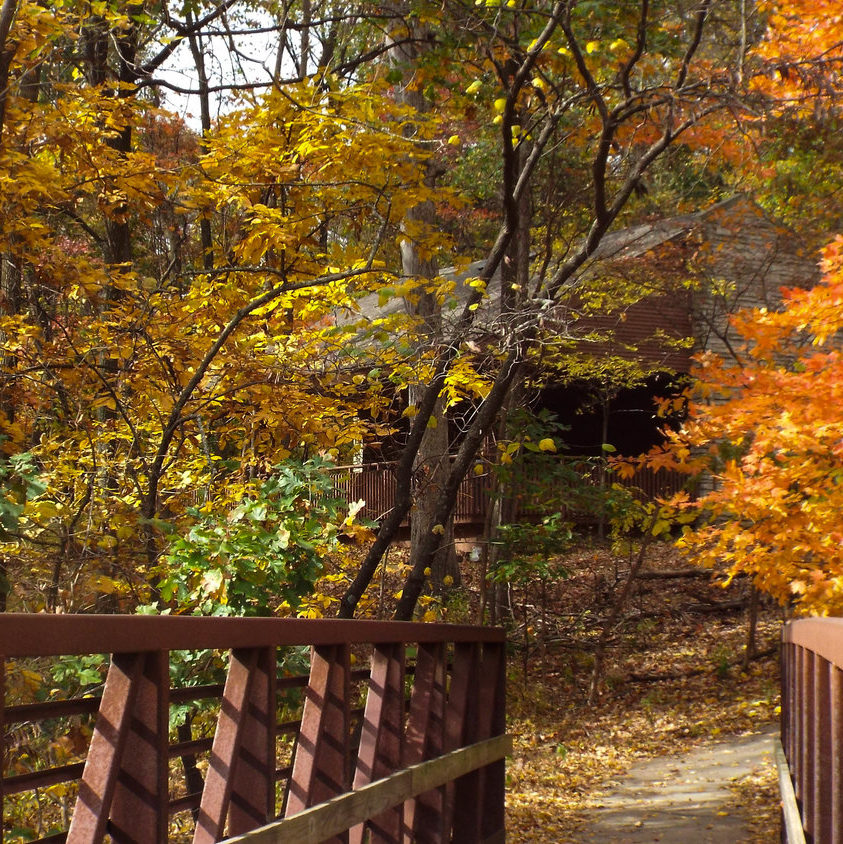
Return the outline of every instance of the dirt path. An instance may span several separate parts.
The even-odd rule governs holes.
[[[588,824],[578,834],[578,841],[606,844],[642,844],[647,841],[665,844],[736,844],[750,840],[745,820],[731,810],[734,800],[728,786],[731,781],[745,776],[769,761],[772,754],[772,738],[778,730],[768,728],[764,731],[700,747],[680,756],[653,759],[635,765],[606,792]]]

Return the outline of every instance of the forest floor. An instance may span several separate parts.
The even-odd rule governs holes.
[[[779,710],[778,641],[782,612],[761,602],[755,649],[764,655],[742,666],[747,634],[746,584],[735,584],[726,591],[707,576],[665,577],[660,575],[690,568],[667,544],[654,546],[614,633],[596,701],[587,703],[595,640],[630,564],[602,549],[582,548],[561,561],[569,576],[544,590],[540,607],[535,592],[513,595],[516,611],[512,639],[518,651],[511,659],[508,700],[509,731],[515,738],[515,751],[508,763],[507,815],[509,840],[519,842],[572,842],[585,840],[608,793],[631,767],[643,760],[665,758],[665,770],[675,766],[677,758],[693,749],[750,733],[774,732]],[[768,753],[739,776],[723,773],[730,793],[715,812],[718,817],[740,818],[741,843],[778,840],[778,794],[775,767]],[[532,651],[524,661],[524,634]],[[716,840],[701,830],[697,841]]]
[[[764,734],[755,750],[759,765],[723,772],[727,794],[717,796],[716,823],[740,829],[740,837],[716,838],[703,827],[686,841],[761,844],[778,840],[779,806],[777,774],[770,753],[759,750],[776,730],[780,709],[779,642],[783,613],[765,600],[759,601],[753,659],[745,664],[750,596],[749,583],[738,579],[725,589],[709,571],[694,568],[668,541],[652,544],[610,636],[595,700],[588,702],[595,649],[635,559],[636,548],[622,555],[604,543],[583,540],[567,553],[548,562],[546,581],[534,578],[509,586],[501,616],[510,644],[507,702],[508,732],[514,736],[514,753],[507,763],[507,834],[510,841],[560,844],[598,840],[605,844],[672,839],[630,837],[592,838],[604,804],[623,786],[623,777],[648,760],[663,760],[665,776],[654,776],[653,788],[664,787],[672,769],[685,770],[688,754],[726,742],[740,748],[744,736]],[[478,623],[481,573],[469,557],[462,562],[462,584],[443,599],[423,598],[420,612],[425,620]],[[407,570],[407,549],[396,549],[363,603],[368,615],[387,618]],[[647,823],[648,809],[642,797],[640,823]]]
[[[779,709],[778,641],[782,612],[761,602],[757,632],[757,651],[768,654],[742,665],[748,627],[742,583],[725,590],[707,577],[661,577],[657,574],[689,569],[669,545],[657,545],[653,549],[614,634],[598,696],[592,705],[586,703],[595,639],[629,564],[604,550],[582,549],[562,561],[569,577],[554,586],[539,609],[527,599],[512,638],[522,649],[511,661],[508,703],[509,731],[515,738],[515,750],[507,768],[507,827],[510,840],[520,842],[571,842],[584,840],[607,793],[637,761],[665,757],[665,770],[688,750],[743,734],[774,731]],[[755,769],[739,777],[727,776],[731,795],[715,814],[741,818],[746,835],[740,842],[770,842],[778,837],[778,789],[774,767],[768,753]],[[524,627],[533,653],[523,661]],[[707,841],[704,831],[694,840]]]

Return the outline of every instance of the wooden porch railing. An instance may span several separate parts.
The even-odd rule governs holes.
[[[783,839],[793,844],[804,841],[814,844],[840,844],[843,840],[843,618],[812,618],[788,622],[783,632],[782,671],[782,715],[781,728],[783,753],[779,752],[783,805]]]
[[[360,516],[378,522],[392,509],[396,489],[395,474],[396,463],[381,462],[331,468],[335,493],[349,502],[363,500],[365,504],[360,512]],[[460,486],[454,516],[456,524],[483,525],[490,501],[491,475],[488,471],[480,475],[468,474]],[[664,470],[654,471],[649,468],[639,468],[631,478],[621,478],[608,470],[608,484],[616,483],[634,490],[646,500],[669,496],[681,490],[688,478],[684,475]],[[562,457],[586,482],[596,486],[599,482],[599,467],[585,458]],[[525,515],[537,515],[536,507],[527,505]],[[543,512],[538,515],[549,515]]]
[[[100,842],[108,834],[114,842],[167,842],[171,818],[179,812],[195,812],[194,842],[217,842],[229,835],[260,842],[491,842],[504,840],[504,757],[510,747],[504,732],[505,660],[503,631],[490,628],[372,621],[0,614],[0,649],[11,672],[42,657],[110,652],[111,660],[100,697],[6,705],[3,709],[4,764],[2,782],[4,806],[22,792],[78,780],[78,793],[68,831],[42,837],[39,841]],[[11,774],[15,728],[63,731],[71,718],[96,717],[84,761]],[[171,688],[170,652],[207,649],[229,652],[225,684]],[[173,742],[168,722],[172,705],[219,699],[214,735]],[[170,760],[207,753],[207,771],[201,791],[187,794],[176,782]],[[287,647],[311,645],[310,676],[278,676],[278,657]],[[301,721],[279,722],[279,695],[296,687],[304,690]],[[284,758],[284,736],[296,737],[291,759]]]

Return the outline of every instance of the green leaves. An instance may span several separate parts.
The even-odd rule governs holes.
[[[275,467],[266,480],[251,487],[237,503],[226,506],[225,501],[189,511],[195,521],[184,535],[171,537],[169,549],[160,568],[161,578],[158,585],[162,598],[176,611],[219,615],[270,615],[279,611],[295,612],[303,598],[311,593],[323,566],[323,558],[338,541],[339,524],[345,503],[333,496],[330,475],[325,471],[328,465],[320,459],[303,462],[288,461]]]
[[[26,452],[7,457],[0,457],[0,539],[8,532],[16,532],[20,526],[20,518],[24,511],[28,502],[43,494],[47,487],[40,475],[31,454]]]
[[[516,523],[501,525],[495,542],[504,550],[505,558],[489,575],[490,580],[501,583],[529,583],[537,580],[560,579],[567,576],[567,572],[555,557],[569,546],[573,538],[572,524],[563,519],[561,512],[542,518],[539,523]]]

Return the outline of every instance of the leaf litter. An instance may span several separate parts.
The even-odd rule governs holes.
[[[606,550],[585,548],[563,561],[571,576],[555,586],[544,614],[545,629],[525,618],[535,637],[525,676],[522,653],[511,660],[508,694],[509,731],[514,737],[514,753],[507,766],[507,825],[509,840],[521,842],[575,842],[604,795],[637,760],[678,755],[699,745],[758,730],[776,722],[780,711],[778,645],[782,610],[762,600],[759,611],[755,650],[764,655],[742,666],[747,631],[748,584],[739,582],[725,589],[707,577],[646,578],[639,581],[613,637],[598,698],[590,707],[586,702],[593,644],[623,573],[624,561]],[[746,844],[776,840],[778,833],[778,799],[774,767],[770,761],[748,776],[729,784],[732,797],[722,811],[744,817],[750,830]],[[646,571],[654,573],[688,569],[670,545],[663,544],[651,551]]]

